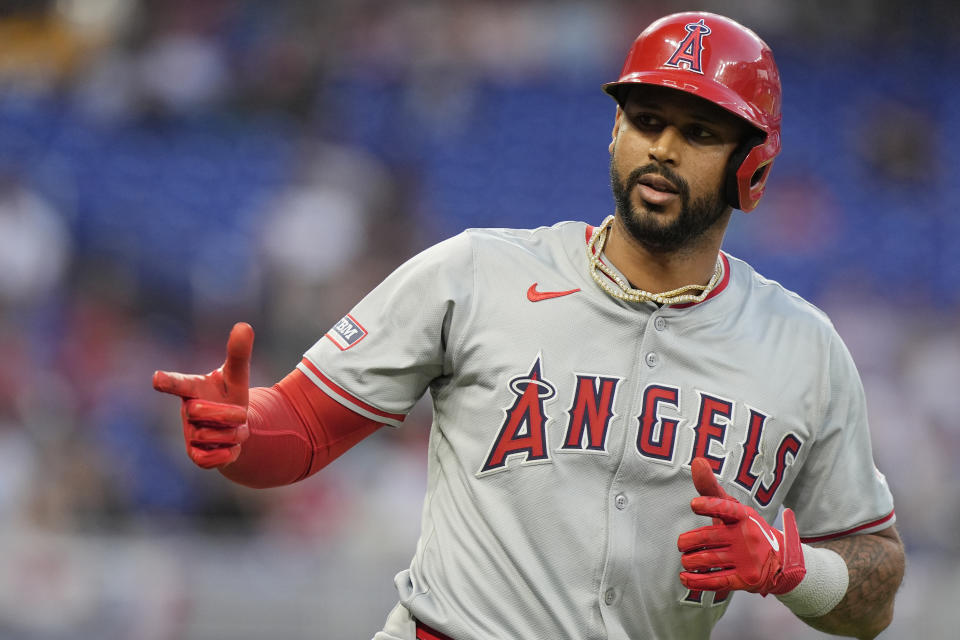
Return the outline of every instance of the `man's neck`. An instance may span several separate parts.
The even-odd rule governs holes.
[[[632,287],[655,293],[670,291],[688,285],[706,285],[713,275],[726,227],[726,221],[722,221],[707,231],[690,246],[671,252],[657,252],[646,247],[630,235],[623,227],[619,219],[614,219],[604,250],[605,257],[628,279]]]

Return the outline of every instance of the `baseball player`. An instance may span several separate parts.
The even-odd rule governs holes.
[[[811,626],[833,633],[871,639],[889,624],[904,562],[890,491],[872,459],[863,391],[850,355],[824,313],[720,249],[732,209],[756,208],[780,144],[780,81],[772,51],[757,35],[732,20],[709,13],[681,13],[655,21],[635,40],[618,80],[603,87],[618,102],[609,149],[616,213],[595,226],[575,221],[531,230],[473,229],[438,244],[403,264],[314,344],[293,371],[272,388],[247,388],[254,330],[241,322],[230,333],[224,366],[204,376],[156,372],[154,388],[181,397],[186,450],[194,462],[251,487],[289,484],[310,476],[382,425],[399,428],[416,401],[429,390],[434,410],[421,535],[411,565],[395,577],[399,602],[374,640],[706,639],[737,591],[774,595]],[[782,526],[773,525],[783,505]]]

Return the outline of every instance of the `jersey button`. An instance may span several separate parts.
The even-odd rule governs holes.
[[[654,321],[654,325],[656,330],[661,331],[665,330],[667,325],[666,320],[662,317],[657,316]]]
[[[615,498],[615,505],[618,510],[623,510],[627,507],[628,501],[627,497],[623,494],[618,494]]]
[[[645,357],[646,364],[651,368],[656,367],[659,363],[659,356],[654,352],[649,352]]]
[[[616,593],[614,589],[610,588],[605,592],[604,597],[604,601],[606,605],[612,605],[616,598]]]

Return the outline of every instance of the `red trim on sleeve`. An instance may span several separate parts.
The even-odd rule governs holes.
[[[398,421],[402,421],[407,417],[403,414],[394,414],[380,410],[360,400],[337,385],[327,377],[307,358],[303,358],[302,363],[332,391],[351,403],[375,415],[386,418]]]
[[[800,542],[807,543],[819,542],[851,535],[858,532],[866,529],[875,527],[890,521],[894,518],[895,512],[892,511],[886,516],[875,521],[867,523],[845,531],[820,536],[810,537],[802,537]]]

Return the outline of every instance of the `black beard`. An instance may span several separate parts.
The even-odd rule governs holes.
[[[667,167],[656,163],[647,164],[632,171],[625,181],[621,180],[611,158],[610,170],[612,190],[616,205],[616,214],[621,223],[634,239],[652,253],[669,253],[690,246],[726,214],[728,207],[720,192],[691,201],[689,186],[686,181]],[[674,221],[666,225],[662,224],[652,215],[637,211],[630,201],[629,192],[644,174],[657,174],[667,179],[677,187],[681,201],[681,212]],[[663,206],[644,203],[649,211],[654,213],[665,210]]]

